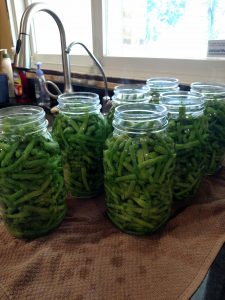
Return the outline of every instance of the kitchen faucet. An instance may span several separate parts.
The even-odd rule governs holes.
[[[69,55],[66,51],[66,37],[64,28],[62,23],[58,16],[44,3],[40,2],[29,5],[24,12],[20,24],[20,30],[19,35],[16,46],[16,50],[14,62],[15,67],[20,68],[27,69],[31,69],[31,61],[29,40],[31,20],[36,13],[43,11],[51,15],[57,24],[59,30],[61,43],[62,61],[63,70],[64,78],[64,93],[68,93],[73,92],[71,81],[70,69],[69,60]],[[46,81],[45,86],[48,93],[55,98],[57,98],[57,96],[49,92],[47,88],[46,84],[51,84],[59,91],[58,87],[54,83],[50,81]]]
[[[27,7],[22,16],[20,24],[20,30],[19,37],[17,41],[16,50],[14,61],[14,65],[18,68],[29,69],[31,68],[30,41],[29,42],[30,27],[31,21],[36,13],[43,11],[51,15],[57,24],[59,30],[61,42],[62,62],[64,78],[64,93],[72,93],[73,91],[71,82],[71,78],[69,56],[72,47],[77,44],[81,45],[87,52],[97,66],[102,75],[105,87],[105,95],[103,98],[103,111],[111,102],[108,93],[107,80],[105,74],[101,65],[97,59],[88,49],[83,43],[77,42],[72,42],[67,48],[66,43],[66,37],[64,28],[62,23],[58,16],[44,3],[40,2],[31,4]],[[57,85],[50,81],[44,81],[46,91],[50,96],[56,99],[61,92],[57,86]],[[57,92],[57,95],[50,92],[47,87],[47,83],[48,84],[52,85]]]

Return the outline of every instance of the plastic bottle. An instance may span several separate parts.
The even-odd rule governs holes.
[[[12,63],[13,75],[14,91],[15,95],[16,103],[23,104],[30,104],[33,102],[30,90],[30,86],[26,75],[26,71],[25,71],[21,69],[15,68],[14,63]],[[11,50],[13,54],[13,58],[15,54],[15,48],[13,47],[12,46]]]
[[[12,69],[11,60],[7,52],[7,49],[0,49],[0,52],[3,52],[2,61],[1,66],[2,72],[6,74],[8,78],[8,85],[9,95],[10,99],[13,99],[15,97],[14,88],[13,72]]]
[[[41,62],[37,62],[36,64],[37,68],[36,70],[35,87],[35,95],[37,103],[40,106],[49,107],[50,105],[50,98],[47,92],[46,92],[44,84],[45,80],[44,74],[42,70],[41,69]]]
[[[21,97],[22,99],[23,93],[23,88],[22,83],[19,73],[20,72],[16,69],[14,69],[13,72],[14,88],[15,95],[16,101],[16,102],[20,102]]]

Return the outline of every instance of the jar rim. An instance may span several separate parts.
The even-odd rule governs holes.
[[[141,104],[143,103],[136,103],[138,104],[133,104],[132,106],[128,104],[122,104],[115,108],[115,116],[119,115],[119,114],[124,116],[125,117],[128,111],[131,112],[136,112],[134,111],[141,112],[139,111],[146,112],[146,115],[142,115],[143,118],[147,117],[147,113],[150,117],[150,115],[156,115],[158,116],[163,115],[163,116],[167,115],[167,109],[165,105],[159,104],[147,103]],[[130,113],[129,114],[130,116]]]
[[[174,84],[178,85],[179,83],[179,79],[172,77],[151,77],[146,80],[147,85],[156,84],[162,84],[166,86],[167,84],[169,85],[173,83]]]
[[[177,107],[185,105],[189,106],[190,105],[196,105],[203,104],[204,106],[204,95],[198,92],[184,91],[176,91],[172,92],[165,92],[160,95],[160,103],[166,105],[167,107],[167,104],[171,103]]]
[[[114,116],[113,125],[114,129],[119,132],[124,132],[124,130],[128,133],[133,134],[145,134],[150,131],[150,132],[154,132],[161,131],[165,129],[168,123],[167,116],[167,109],[164,105],[160,104],[153,104],[149,103],[143,104],[139,103],[130,105],[128,104],[120,105],[115,108],[115,112]],[[147,126],[148,122],[154,123],[154,126],[150,127]],[[128,128],[124,129],[123,122],[128,125]],[[147,125],[143,127],[138,125],[141,124]]]
[[[193,90],[197,90],[197,91],[206,95],[220,94],[223,95],[225,94],[225,84],[219,83],[214,83],[198,82],[195,82],[191,83],[191,89]]]
[[[133,83],[129,83],[127,84],[120,84],[115,86],[114,89],[114,94],[116,91],[116,93],[121,90],[123,91],[123,90],[127,91],[125,90],[146,90],[147,93],[149,91],[149,87],[145,84],[138,83],[132,84]]]
[[[99,101],[99,95],[95,93],[89,92],[73,92],[69,93],[64,93],[59,95],[58,98],[59,101],[74,100],[78,98],[78,97],[82,99],[89,99]]]
[[[45,112],[43,108],[38,106],[30,105],[22,105],[20,106],[14,106],[3,108],[0,111],[0,126],[4,125],[3,124],[3,120],[6,118],[10,119],[14,119],[16,117],[23,117],[21,116],[28,117],[23,122],[11,125],[11,126],[15,126],[28,125],[34,122],[44,120],[45,118]]]
[[[58,98],[58,103],[59,110],[63,113],[67,115],[73,115],[89,113],[95,112],[99,112],[102,106],[101,107],[99,96],[98,94],[89,92],[72,92],[74,93],[69,93],[61,94]]]
[[[1,134],[6,135],[16,136],[27,135],[39,132],[45,130],[47,130],[48,122],[45,117],[45,113],[44,109],[38,106],[26,105],[21,106],[13,106],[1,109],[0,112],[0,128]]]
[[[130,95],[131,97],[129,98],[124,97],[120,98],[116,95],[113,95],[111,99],[112,100],[112,104],[118,105],[133,104],[131,105],[138,103],[148,103],[151,99],[151,97],[146,95],[143,95],[143,97],[137,98],[133,98],[132,99],[132,95],[136,95],[138,94],[124,94],[126,97],[126,95]]]
[[[184,91],[178,91],[174,92],[170,92],[162,93],[160,97],[159,103],[164,105],[168,108],[168,113],[175,115],[179,115],[179,109],[183,107],[185,107],[186,111],[186,114],[189,115],[195,116],[203,114],[205,105],[204,97],[205,96],[200,93],[196,92]]]

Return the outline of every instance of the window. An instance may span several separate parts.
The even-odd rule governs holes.
[[[107,76],[131,78],[144,80],[154,76],[167,76],[176,77],[183,83],[190,83],[194,81],[204,81],[225,82],[225,57],[207,57],[208,40],[225,40],[225,4],[224,0],[101,0],[45,0],[53,9],[60,18],[65,28],[67,39],[67,45],[74,40],[82,42],[92,51],[102,64]],[[58,30],[54,20],[47,14],[42,12],[35,15],[33,25],[32,35],[33,55],[33,61],[41,60],[46,68],[53,69],[60,69],[61,61],[59,53],[61,49]],[[89,73],[94,70],[91,60],[79,46],[75,46],[71,53],[71,71]],[[26,5],[39,1],[37,0],[8,0],[11,4],[11,11],[20,2]],[[18,9],[14,9],[14,14],[18,20],[21,16]]]
[[[45,3],[58,15],[62,22],[65,30],[68,43],[75,41],[81,41],[92,51],[92,34],[91,11],[91,0],[78,0],[74,1],[68,0],[63,0],[63,8],[62,5],[62,1],[49,0],[45,0]],[[49,15],[44,12],[40,12],[34,16],[34,24],[35,50],[36,54],[60,54],[60,49],[61,49],[59,36],[58,29],[56,25],[54,20]],[[41,2],[39,0],[30,0],[29,3]],[[82,54],[82,49],[78,48],[76,53]],[[46,24],[48,29],[46,31]]]

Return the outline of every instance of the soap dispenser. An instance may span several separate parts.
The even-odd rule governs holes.
[[[3,52],[2,59],[1,68],[2,72],[6,74],[8,78],[8,84],[9,96],[12,101],[13,101],[14,97],[15,97],[14,88],[13,72],[12,69],[11,60],[7,51],[7,49],[0,49],[0,52]]]

